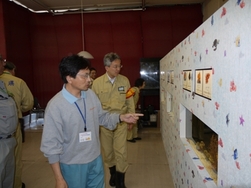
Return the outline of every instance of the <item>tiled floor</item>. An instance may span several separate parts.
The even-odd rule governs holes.
[[[127,188],[174,188],[171,176],[160,133],[159,128],[143,128],[139,130],[139,134],[142,138],[142,140],[135,143],[128,142],[128,157],[129,167],[126,174],[125,180]],[[55,188],[55,183],[53,173],[49,164],[47,160],[40,151],[40,145],[42,129],[35,130],[26,130],[26,139],[24,144],[23,142],[23,181],[26,185],[26,188]],[[109,174],[108,168],[105,168],[106,174],[106,182],[110,181],[109,180]],[[106,188],[110,188],[110,186],[106,184]]]

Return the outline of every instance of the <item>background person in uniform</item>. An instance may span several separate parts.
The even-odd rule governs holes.
[[[89,74],[89,61],[78,55],[73,55],[63,58],[59,66],[60,75],[64,83],[62,90],[55,95],[48,103],[45,112],[43,133],[42,135],[41,150],[48,159],[54,173],[56,181],[56,188],[65,188],[69,187],[80,188],[86,188],[90,187],[97,188],[104,188],[104,174],[103,163],[100,150],[99,131],[99,125],[102,125],[109,129],[114,129],[119,121],[125,121],[129,123],[136,122],[140,114],[133,114],[111,113],[103,110],[100,101],[92,90],[88,89],[91,81]]]
[[[141,88],[142,90],[145,86],[145,80],[141,78],[138,78],[135,82],[135,83],[134,87],[130,88],[134,101],[135,106],[135,110],[137,109],[137,105],[139,98]],[[138,128],[137,123],[135,124],[133,124],[132,129],[128,129],[127,137],[127,141],[135,143],[137,139],[138,140],[141,140],[140,136],[139,138],[138,135]]]
[[[5,66],[4,67],[4,71],[2,75],[0,77],[2,81],[4,81],[6,87],[13,97],[16,103],[18,111],[18,116],[20,122],[22,120],[22,113],[28,111],[32,108],[34,103],[33,96],[25,81],[15,76],[14,77],[15,73],[16,66],[12,63],[8,61],[7,61]],[[25,184],[21,182],[22,170],[22,140],[21,125],[19,121],[17,129],[15,135],[15,136],[17,143],[15,150],[15,159],[16,163],[15,176],[14,188],[24,188]]]
[[[91,67],[90,70],[90,75],[91,79],[95,80],[96,78],[97,72],[95,68],[93,67]]]
[[[0,77],[0,188],[12,188],[14,184],[15,162],[15,155],[14,153],[16,144],[16,140],[13,136],[16,130],[18,122],[18,118],[16,106],[15,101],[11,98],[6,89],[4,82],[3,82]],[[0,75],[3,73],[5,62],[0,55]]]
[[[90,76],[91,80],[90,87],[90,89],[92,85],[94,80],[96,79],[96,74],[97,72],[95,68],[93,67],[91,67],[90,70]]]
[[[126,94],[130,86],[129,80],[124,76],[119,74],[120,70],[122,67],[120,57],[115,53],[111,52],[104,56],[104,65],[106,70],[105,74],[95,79],[92,86],[92,90],[96,93],[101,102],[103,109],[108,111],[112,113],[134,113],[135,111],[133,99],[132,97],[126,99]],[[109,167],[110,173],[111,175],[109,184],[114,187],[116,182],[116,188],[125,188],[125,184],[124,181],[125,177],[125,173],[128,167],[127,156],[127,145],[126,141],[127,137],[127,128],[124,122],[118,124],[116,129],[112,131],[101,126],[101,134],[100,136],[103,155],[105,164]]]

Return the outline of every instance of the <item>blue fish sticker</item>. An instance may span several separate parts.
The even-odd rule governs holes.
[[[211,25],[214,25],[214,17],[212,15],[211,20]]]
[[[205,180],[210,181],[214,180],[213,179],[209,177],[205,177]]]
[[[233,157],[235,161],[236,160],[238,159],[238,152],[236,148],[234,151]]]

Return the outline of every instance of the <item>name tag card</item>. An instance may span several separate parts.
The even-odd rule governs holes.
[[[79,142],[84,142],[91,141],[91,132],[81,132],[83,133],[79,133]]]

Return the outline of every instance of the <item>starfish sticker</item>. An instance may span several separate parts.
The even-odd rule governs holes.
[[[242,116],[238,119],[240,119],[240,125],[242,125],[242,127],[245,121],[243,118],[243,116]]]

